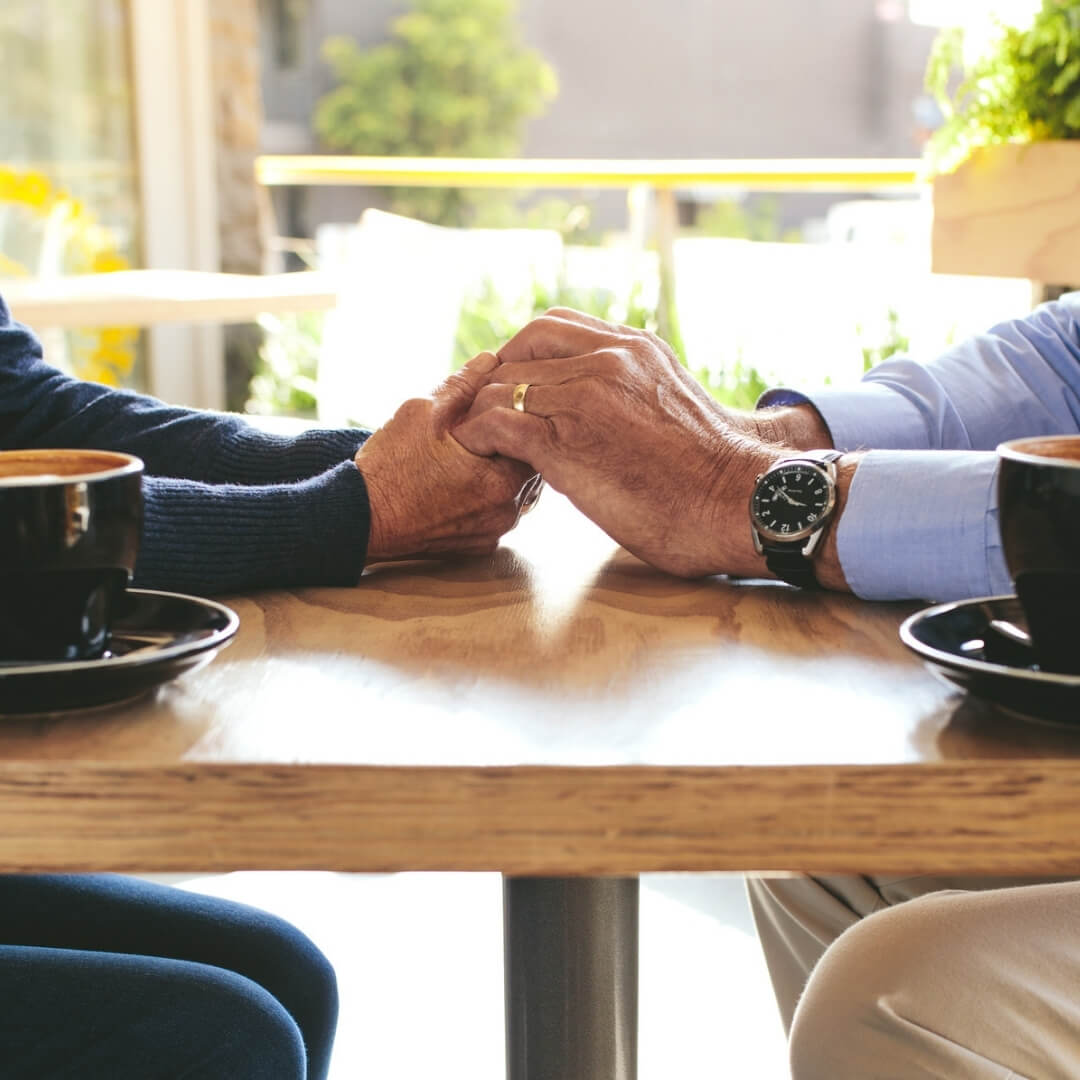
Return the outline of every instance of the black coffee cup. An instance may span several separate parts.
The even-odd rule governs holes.
[[[1006,562],[1027,621],[1035,658],[1043,671],[1080,675],[1080,435],[1035,437],[1007,442],[998,447],[1000,462],[998,487],[999,521]]]
[[[27,661],[66,661],[98,658],[106,650],[113,609],[119,596],[127,586],[134,568],[141,528],[143,462],[131,455],[97,450],[49,449],[0,452],[0,664]]]

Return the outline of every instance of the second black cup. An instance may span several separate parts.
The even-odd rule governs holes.
[[[998,447],[1000,466],[998,486],[999,522],[1006,562],[1027,621],[1036,659],[1042,670],[1080,675],[1080,435],[1039,437],[1006,442]]]

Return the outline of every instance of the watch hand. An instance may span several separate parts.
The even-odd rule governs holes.
[[[805,507],[806,504],[793,499],[783,488],[778,488],[774,497],[774,502],[776,497],[781,497],[792,506]]]

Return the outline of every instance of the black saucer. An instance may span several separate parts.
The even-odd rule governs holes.
[[[991,626],[993,619],[1023,626],[1023,614],[1016,596],[999,596],[934,606],[912,615],[902,625],[899,633],[904,644],[920,655],[934,672],[970,693],[1006,711],[1030,718],[1080,725],[1080,676],[1039,670],[1028,647],[1017,643]]]
[[[206,662],[234,636],[240,621],[235,613],[224,605],[191,596],[131,588],[125,592],[121,608],[114,618],[109,648],[102,658],[81,661],[0,663],[0,715],[34,714],[95,707],[129,699]]]

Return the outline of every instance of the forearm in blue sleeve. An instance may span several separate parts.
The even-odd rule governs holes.
[[[1012,589],[1002,552],[996,507],[997,444],[1010,438],[1080,432],[1080,293],[1071,293],[1023,318],[1006,322],[951,349],[925,366],[900,357],[876,366],[855,389],[798,393],[788,390],[769,391],[760,401],[760,407],[811,402],[822,416],[837,448],[848,451],[869,449],[858,465],[837,530],[838,556],[849,586],[861,597],[880,600],[915,598],[949,600],[1006,593]]]
[[[316,476],[352,457],[369,434],[364,430],[310,431],[291,438],[259,432],[238,416],[169,406],[151,397],[89,383],[67,376],[43,361],[39,341],[26,328],[12,322],[0,298],[0,448],[83,447],[129,452],[143,459],[148,474],[206,482],[260,485],[286,483]]]
[[[143,535],[135,575],[137,586],[201,593],[266,586],[354,584],[362,573],[369,533],[370,511],[364,479],[351,459],[368,434],[363,430],[311,431],[292,439],[257,432],[239,417],[167,406],[155,399],[70,378],[44,362],[38,341],[29,330],[13,322],[0,298],[0,449],[47,447],[86,447],[136,453],[145,462]]]
[[[350,460],[308,480],[292,484],[263,486],[211,485],[172,478],[150,477],[144,479],[144,529],[133,583],[140,587],[196,593],[216,593],[260,587],[303,585],[354,585],[362,574],[369,532],[369,504],[363,476]]]
[[[897,357],[874,367],[857,387],[843,391],[826,388],[802,394],[781,390],[766,393],[759,404],[765,406],[809,401],[819,410],[838,449],[936,449],[993,450],[1000,442],[1020,437],[1080,432],[1080,293],[1070,293],[1023,318],[1005,322],[954,347],[927,364]]]

